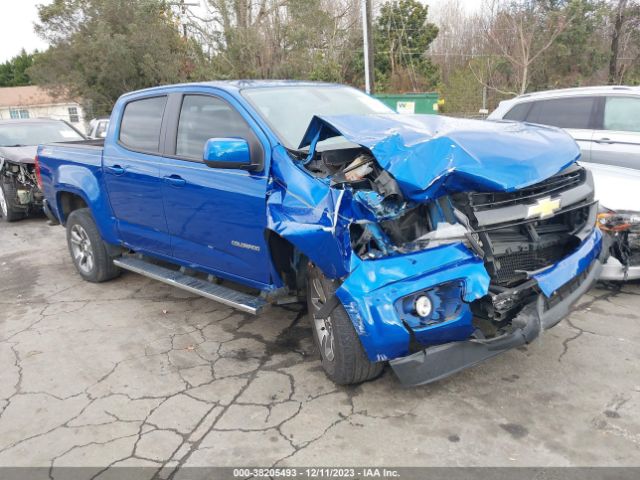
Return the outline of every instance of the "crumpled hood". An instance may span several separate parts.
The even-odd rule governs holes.
[[[0,147],[0,158],[16,163],[33,164],[37,151],[38,146],[23,146],[21,147]]]
[[[369,149],[381,166],[394,176],[406,198],[421,202],[441,195],[443,190],[448,192],[467,191],[512,191],[542,181],[564,169],[578,159],[580,152],[574,140],[560,129],[513,122],[500,122],[460,119],[433,115],[413,115],[385,114],[365,116],[353,115],[329,116],[317,116],[313,118],[301,142],[301,148],[329,138],[341,135],[349,141]]]

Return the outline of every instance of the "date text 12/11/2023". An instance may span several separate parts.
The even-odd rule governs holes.
[[[281,468],[241,468],[233,469],[233,478],[245,478],[249,477],[258,478],[294,478],[298,477],[303,478],[348,479],[371,478],[399,478],[400,474],[397,470],[385,468],[334,468],[330,467],[304,468],[296,468],[285,467]]]

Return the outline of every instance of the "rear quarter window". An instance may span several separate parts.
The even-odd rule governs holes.
[[[131,101],[125,107],[120,127],[119,142],[130,149],[139,151],[156,153],[159,152],[160,136],[163,115],[167,100],[167,96],[161,96]]]

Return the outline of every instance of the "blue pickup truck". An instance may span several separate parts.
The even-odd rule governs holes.
[[[123,95],[115,105],[105,141],[64,142],[39,146],[36,165],[45,200],[45,211],[52,221],[66,226],[69,250],[79,274],[90,282],[114,279],[124,268],[257,315],[268,305],[306,300],[314,337],[326,375],[338,384],[353,384],[377,377],[387,361],[404,385],[417,385],[434,381],[532,340],[566,316],[571,306],[596,281],[608,251],[596,223],[597,207],[591,174],[575,163],[580,153],[574,141],[559,129],[526,124],[476,121],[425,115],[399,115],[359,90],[335,84],[280,81],[234,81],[162,86]]]

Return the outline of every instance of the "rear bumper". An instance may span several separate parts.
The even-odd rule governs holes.
[[[554,326],[570,312],[571,307],[582,295],[588,291],[601,275],[604,261],[608,253],[608,248],[602,241],[595,242],[588,252],[579,251],[565,260],[576,265],[586,258],[591,258],[590,264],[580,271],[576,271],[575,277],[569,282],[559,288],[549,298],[542,292],[534,300],[527,304],[513,320],[511,332],[491,339],[473,339],[430,347],[408,356],[391,360],[390,365],[404,386],[415,386],[430,383],[446,377],[516,347],[529,343],[539,336],[541,332]],[[592,235],[598,239],[599,232]]]

